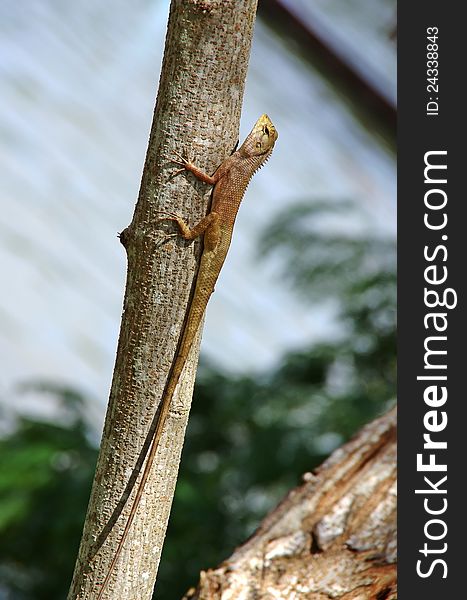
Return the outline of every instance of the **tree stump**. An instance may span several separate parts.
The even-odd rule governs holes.
[[[392,410],[385,415],[366,426],[349,442],[337,450],[313,473],[304,473],[302,485],[295,489],[266,517],[252,537],[217,568],[201,573],[198,587],[187,592],[186,599],[208,600],[259,599],[327,600],[331,598],[342,600],[392,600],[397,597],[396,574],[396,409]]]

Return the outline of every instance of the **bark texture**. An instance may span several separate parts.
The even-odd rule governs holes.
[[[393,600],[397,597],[396,578],[396,417],[395,409],[367,426],[350,442],[336,451],[315,473],[308,473],[303,476],[304,483],[289,493],[283,502],[266,518],[252,537],[218,568],[201,573],[198,588],[189,591],[185,598],[193,600],[273,599],[308,600]]]
[[[186,151],[199,167],[211,174],[237,143],[240,116],[257,0],[172,0],[160,84],[139,197],[131,224],[122,232],[121,240],[127,251],[128,265],[124,307],[115,367],[98,462],[76,567],[68,598],[95,599],[113,557],[133,498],[132,494],[116,524],[104,541],[102,534],[124,493],[157,408],[176,349],[191,293],[201,248],[199,242],[188,243],[178,238],[167,240],[164,235],[175,230],[171,224],[158,222],[158,211],[176,211],[194,225],[206,212],[211,190],[188,175],[171,176],[177,168],[167,158]],[[110,599],[142,600],[151,597],[162,549],[176,481],[198,359],[199,340],[193,349],[176,393],[156,459],[133,525],[104,597]],[[96,554],[96,539],[102,545]]]

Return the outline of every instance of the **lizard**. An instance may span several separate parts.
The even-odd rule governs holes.
[[[267,115],[263,114],[257,121],[241,146],[222,162],[212,176],[206,174],[187,159],[177,154],[171,161],[182,167],[176,174],[186,171],[191,172],[198,180],[213,186],[210,211],[191,229],[177,213],[167,212],[158,220],[169,220],[175,222],[182,237],[190,242],[203,234],[203,249],[191,303],[189,307],[181,333],[179,342],[154,421],[155,425],[153,436],[148,449],[145,466],[120,540],[96,600],[101,599],[117,561],[120,556],[138,508],[159,444],[169,412],[173,396],[197,334],[210,297],[213,292],[230,245],[236,216],[247,187],[254,174],[269,159],[278,136],[277,130]],[[144,461],[144,455],[139,460]]]

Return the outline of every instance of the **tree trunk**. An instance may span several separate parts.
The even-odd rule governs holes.
[[[243,598],[310,600],[394,600],[397,596],[396,573],[396,414],[395,409],[367,426],[350,442],[337,450],[314,474],[308,473],[303,476],[304,484],[290,492],[283,502],[269,514],[252,537],[218,568],[201,573],[199,585],[184,597],[193,600],[221,600]]]
[[[171,177],[177,167],[168,158],[185,151],[200,168],[210,173],[230,154],[236,143],[257,0],[172,0],[160,84],[139,197],[131,224],[120,236],[128,257],[127,283],[116,361],[99,457],[78,557],[68,599],[94,599],[108,571],[129,512],[135,489],[125,504],[123,498],[138,470],[135,466],[153,420],[176,349],[187,308],[200,254],[200,242],[187,243],[177,238],[168,240],[163,236],[172,226],[158,222],[158,211],[175,211],[195,224],[206,212],[210,191],[190,176]],[[152,595],[174,491],[198,359],[199,339],[194,348],[176,392],[157,455],[135,519],[104,596],[108,599],[143,600]],[[123,506],[123,510],[113,527],[109,525]]]

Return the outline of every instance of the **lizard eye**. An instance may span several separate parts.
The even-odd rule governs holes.
[[[256,144],[256,148],[259,148],[257,149],[261,148],[261,142],[257,142]]]

